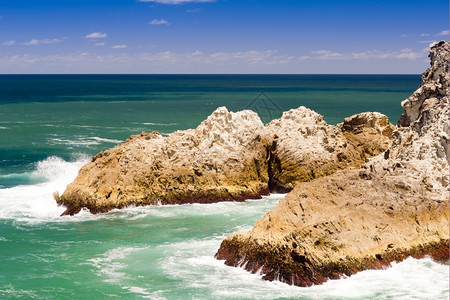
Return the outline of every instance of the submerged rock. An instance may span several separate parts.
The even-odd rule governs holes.
[[[439,260],[448,260],[449,256],[449,166],[448,161],[449,81],[450,42],[439,42],[430,48],[431,67],[422,75],[423,83],[402,105],[405,111],[393,133],[393,142],[387,151],[371,159],[359,168],[350,168],[313,181],[300,183],[248,232],[238,232],[223,241],[216,255],[217,259],[223,259],[227,265],[243,267],[250,272],[262,271],[266,280],[278,279],[289,284],[308,286],[371,268],[383,268],[393,261],[401,261],[409,256],[420,257],[428,254]],[[354,130],[364,132],[368,139],[373,130],[389,133],[390,129],[375,125],[368,131],[363,127],[358,129],[361,117],[347,119],[340,127],[345,132],[355,134]]]

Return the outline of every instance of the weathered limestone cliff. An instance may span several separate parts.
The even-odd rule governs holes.
[[[276,207],[255,224],[254,228],[248,232],[238,232],[224,240],[216,256],[228,265],[242,267],[251,272],[262,271],[266,280],[278,279],[286,283],[304,286],[322,283],[329,279],[339,278],[343,275],[350,275],[365,269],[386,267],[391,261],[399,261],[409,256],[419,257],[430,255],[436,259],[449,259],[449,153],[448,149],[449,133],[449,76],[450,42],[440,42],[430,47],[431,67],[422,74],[423,83],[402,105],[405,111],[393,133],[393,142],[387,151],[371,159],[359,168],[351,168],[308,182],[299,183]],[[355,129],[347,129],[344,122],[342,129],[350,132]],[[351,123],[359,123],[356,119]]]
[[[67,207],[65,214],[74,215],[86,207],[93,213],[103,212],[132,205],[203,203],[222,201],[235,201],[259,197],[272,191],[290,191],[297,183],[330,174],[345,167],[363,164],[366,158],[385,151],[390,143],[390,133],[393,128],[386,116],[376,113],[363,113],[348,118],[339,126],[328,125],[320,115],[304,107],[291,110],[265,127],[257,115],[253,111],[230,112],[223,107],[218,109],[195,129],[175,132],[166,137],[154,132],[132,136],[125,143],[98,154],[80,170],[78,176],[62,195],[55,194],[56,202]]]

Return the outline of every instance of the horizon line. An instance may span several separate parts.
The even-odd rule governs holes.
[[[322,75],[420,75],[423,73],[0,73],[0,76],[28,75],[157,75],[162,76],[185,75],[205,76],[216,75],[240,75],[244,76],[249,75],[256,76],[260,75],[264,76],[269,75]]]

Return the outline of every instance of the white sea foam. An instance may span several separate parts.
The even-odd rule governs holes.
[[[148,122],[144,123],[141,124],[145,125],[158,126],[174,126],[179,124],[175,123],[159,123]]]
[[[9,284],[5,286],[0,286],[0,296],[4,297],[5,298],[23,298],[21,297],[28,298],[37,298],[37,296],[35,292],[31,290],[16,289],[12,284]]]
[[[120,247],[108,251],[100,256],[96,258],[89,259],[87,263],[91,265],[95,268],[95,273],[100,277],[104,278],[103,282],[112,283],[119,283],[127,276],[125,272],[121,270],[127,267],[126,263],[122,262],[126,258],[133,253],[147,249],[144,247]]]
[[[229,267],[214,258],[214,254],[219,247],[222,240],[221,236],[202,240],[193,240],[160,246],[165,248],[166,259],[160,262],[160,267],[167,276],[181,282],[180,287],[189,287],[195,290],[202,291],[208,290],[213,299],[235,299],[239,298],[252,299],[271,299],[275,298],[298,299],[448,299],[449,295],[448,285],[449,279],[448,266],[437,263],[428,258],[420,260],[409,258],[399,263],[393,263],[391,267],[386,270],[372,270],[364,271],[345,279],[337,280],[331,280],[322,285],[305,288],[298,287],[277,281],[269,282],[261,279],[261,274],[252,274],[241,268]]]
[[[340,280],[331,280],[320,286],[316,286],[305,290],[312,295],[319,294],[328,299],[354,298],[375,299],[386,298],[395,299],[449,299],[448,281],[449,282],[448,266],[436,263],[429,258],[419,260],[411,258],[409,258],[399,263],[393,263],[391,267],[386,270],[369,270],[358,273],[346,279]]]
[[[100,142],[115,143],[115,144],[124,142],[122,140],[114,139],[110,139],[98,137],[91,137],[88,139],[90,139]]]
[[[160,291],[149,292],[147,289],[139,287],[134,286],[130,287],[123,287],[124,290],[128,290],[130,292],[134,294],[136,294],[140,297],[148,299],[157,300],[163,300],[168,299],[162,296],[163,291],[159,290]]]
[[[113,210],[109,213],[94,215],[84,209],[74,217],[58,217],[66,208],[57,206],[52,194],[57,190],[61,195],[68,184],[74,180],[80,167],[89,161],[90,157],[82,156],[74,162],[69,162],[57,157],[50,157],[37,163],[34,171],[23,174],[15,174],[19,176],[28,176],[39,184],[23,185],[4,189],[0,189],[0,219],[9,219],[21,222],[30,223],[53,222],[75,222],[92,220],[123,219],[136,220],[146,218],[172,218],[178,216],[232,216],[234,211],[239,210],[248,211],[248,215],[253,215],[256,209],[262,213],[271,209],[282,195],[273,195],[265,197],[261,200],[249,200],[245,202],[221,202],[213,204],[194,204],[176,205],[133,207],[117,210]],[[251,227],[247,226],[238,229],[247,229]]]
[[[29,172],[26,172],[22,173],[11,173],[3,175],[0,175],[0,178],[8,180],[15,180],[13,179],[19,180],[23,180],[28,179],[31,175],[33,173]]]
[[[61,127],[61,125],[55,124],[42,124],[39,126],[46,127]]]
[[[79,136],[74,139],[54,138],[49,139],[50,144],[56,145],[77,146],[87,146],[100,145],[101,143],[105,143],[118,144],[123,142],[123,141],[115,139],[110,139],[98,137],[94,136],[95,137],[89,137]]]
[[[233,219],[233,214],[237,211],[252,216],[258,213],[262,215],[263,214],[271,209],[277,204],[278,200],[285,196],[285,194],[274,194],[267,196],[263,196],[262,199],[254,200],[247,200],[243,202],[221,202],[209,204],[201,204],[197,203],[180,205],[140,206],[136,207],[132,206],[122,209],[115,209],[107,213],[99,215],[96,215],[96,218],[102,218],[111,219],[122,218],[130,220],[136,220],[148,217],[155,218],[170,218],[180,216],[184,217],[193,216],[229,216]],[[235,228],[235,229],[242,230],[247,230],[252,227],[246,225]]]
[[[53,156],[37,163],[35,171],[31,172],[30,176],[41,183],[30,185],[22,185],[4,189],[0,189],[0,219],[12,219],[21,222],[44,222],[61,219],[58,216],[64,211],[64,207],[58,207],[53,197],[53,193],[57,191],[61,194],[65,188],[76,176],[80,167],[88,161],[88,157],[84,156],[73,162],[67,162],[60,158]]]

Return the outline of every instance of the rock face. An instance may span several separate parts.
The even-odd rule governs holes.
[[[364,113],[350,117],[340,126],[328,125],[320,115],[304,107],[284,113],[282,118],[274,121],[265,127],[256,113],[248,110],[234,113],[221,106],[195,129],[175,132],[165,138],[157,132],[132,136],[125,143],[98,154],[80,170],[77,179],[67,187],[62,197],[55,193],[56,202],[67,207],[63,215],[74,215],[84,207],[94,213],[103,212],[132,205],[203,203],[223,201],[236,201],[257,198],[272,191],[290,191],[297,183],[329,174],[349,166],[361,165],[367,157],[385,151],[390,141],[389,134],[393,127],[387,120],[386,116],[376,113]]]
[[[361,113],[345,119],[344,123],[337,126],[328,125],[320,115],[313,111],[304,107],[300,107],[283,113],[282,117],[269,123],[267,127],[272,137],[272,143],[270,147],[269,184],[272,191],[285,192],[292,190],[297,183],[307,181],[330,174],[348,167],[361,165],[367,158],[383,152],[387,149],[391,141],[390,137],[394,128],[388,121],[387,117],[379,113]]]
[[[344,122],[338,125],[341,130],[347,139],[351,141],[356,147],[358,151],[364,155],[364,161],[368,158],[377,155],[386,151],[391,143],[391,137],[395,127],[389,123],[388,119],[385,115],[375,112],[368,112],[354,115],[345,119]]]
[[[393,142],[387,151],[371,159],[359,168],[351,168],[308,182],[299,183],[276,207],[255,224],[254,228],[248,232],[238,232],[224,240],[216,255],[217,259],[224,259],[227,265],[242,267],[251,272],[262,271],[266,280],[278,279],[284,282],[301,286],[308,286],[371,268],[381,268],[393,261],[399,261],[409,256],[420,257],[428,254],[439,260],[449,258],[449,166],[448,161],[449,81],[450,42],[441,42],[430,46],[431,67],[422,75],[423,83],[402,105],[405,111],[393,133]],[[353,117],[340,126],[344,132],[354,133],[361,117]],[[368,135],[376,129],[378,125],[367,131]]]
[[[130,137],[125,143],[98,154],[88,164],[81,168],[75,181],[68,186],[62,196],[54,195],[58,203],[67,207],[65,214],[74,214],[79,212],[82,207],[88,208],[92,213],[103,212],[132,205],[169,204],[176,204],[197,202],[206,203],[215,201],[238,200],[257,198],[269,192],[267,185],[268,180],[266,146],[269,141],[264,126],[257,114],[251,111],[229,112],[223,107],[218,109],[195,129],[175,132],[165,138],[157,132],[145,133]]]

